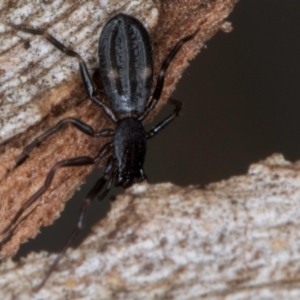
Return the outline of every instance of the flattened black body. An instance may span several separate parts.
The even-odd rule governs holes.
[[[143,175],[143,168],[146,152],[146,133],[142,124],[135,118],[132,117],[122,118],[115,130],[114,135],[113,142],[114,152],[114,156],[117,162],[118,170],[118,176],[116,185],[121,185],[125,188],[133,184],[133,180],[136,178],[139,180],[144,180]]]
[[[133,17],[123,14],[118,14],[109,21],[103,29],[99,41],[99,52],[100,74],[101,79],[107,99],[110,101],[113,111],[118,115],[130,115],[134,114],[139,115],[144,112],[147,101],[150,95],[153,78],[153,72],[152,49],[149,35],[142,23]]]
[[[101,200],[107,195],[113,184],[127,188],[137,181],[147,180],[143,167],[146,153],[146,141],[154,136],[164,128],[178,115],[182,105],[179,101],[173,99],[169,100],[175,107],[173,112],[149,131],[145,132],[142,122],[146,118],[150,111],[154,109],[160,98],[164,84],[165,73],[170,63],[183,45],[197,34],[198,29],[192,34],[181,39],[176,43],[162,64],[153,93],[149,102],[153,76],[153,65],[150,38],[145,28],[138,20],[123,14],[118,14],[110,20],[104,28],[100,37],[99,46],[100,75],[107,98],[111,105],[107,105],[101,99],[97,98],[93,84],[84,59],[76,52],[63,44],[50,34],[44,30],[28,28],[16,25],[11,26],[16,29],[32,34],[41,35],[57,48],[68,56],[77,58],[83,83],[90,100],[100,108],[116,125],[115,129],[108,128],[98,131],[78,119],[70,117],[61,120],[55,125],[34,139],[31,143],[26,146],[16,161],[16,167],[23,163],[35,147],[39,145],[50,136],[61,129],[66,124],[70,124],[83,133],[94,138],[112,138],[99,151],[95,157],[81,156],[62,160],[55,163],[49,171],[44,183],[20,208],[4,230],[0,232],[4,237],[0,245],[0,249],[12,237],[16,228],[15,224],[21,224],[31,213],[24,217],[24,212],[36,202],[50,186],[57,170],[66,167],[77,167],[85,165],[94,165],[99,166],[99,161],[108,156],[103,175],[97,182],[85,198],[81,206],[77,224],[62,250],[41,282],[34,290],[38,291],[45,283],[59,262],[63,255],[82,229],[87,209],[91,202],[97,198]]]

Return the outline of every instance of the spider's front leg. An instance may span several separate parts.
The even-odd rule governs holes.
[[[112,147],[111,143],[106,143],[101,149],[99,153],[96,157],[92,157],[84,156],[67,159],[58,162],[52,167],[48,173],[47,177],[46,177],[43,185],[24,203],[5,229],[0,233],[2,235],[11,235],[14,230],[18,225],[20,220],[22,221],[25,217],[26,219],[30,213],[22,219],[21,217],[25,211],[35,203],[47,190],[50,186],[57,171],[62,168],[69,167],[83,166],[92,165],[97,165],[102,158],[108,154]],[[8,240],[6,238],[1,242],[0,247]]]
[[[36,292],[41,289],[48,279],[58,264],[62,257],[63,257],[67,250],[72,244],[84,227],[84,223],[87,211],[92,202],[101,192],[99,201],[101,200],[106,196],[110,189],[115,175],[115,162],[112,156],[108,159],[108,161],[106,165],[103,176],[100,178],[88,194],[83,201],[79,211],[79,214],[76,226],[71,233],[65,244],[48,270],[45,275],[43,279],[38,286],[35,287],[34,290]],[[100,150],[99,158],[103,156]],[[103,193],[102,191],[105,186]],[[105,147],[104,150],[105,153]]]

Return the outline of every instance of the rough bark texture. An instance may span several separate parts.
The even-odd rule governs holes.
[[[20,167],[14,168],[15,159],[29,141],[50,126],[56,124],[58,120],[68,116],[75,116],[86,122],[96,130],[113,126],[110,120],[93,104],[86,98],[78,72],[74,72],[69,78],[47,91],[42,91],[43,98],[39,89],[34,89],[33,100],[38,95],[39,103],[46,103],[46,111],[42,121],[1,145],[0,188],[1,201],[0,206],[0,232],[8,225],[20,207],[43,183],[44,179],[50,168],[55,162],[67,158],[79,156],[95,156],[106,140],[90,138],[70,127],[56,134],[32,152],[29,158]],[[148,25],[153,41],[155,68],[157,73],[162,62],[174,44],[181,38],[200,28],[199,34],[183,48],[172,63],[167,73],[163,94],[159,103],[146,121],[151,120],[158,111],[166,102],[187,64],[199,51],[203,44],[219,30],[228,30],[231,26],[225,20],[237,0],[192,0],[188,1],[178,0],[169,1],[153,1],[152,11],[157,11],[157,18],[154,14],[149,14],[149,7],[146,7],[142,19],[149,20]],[[24,215],[31,214],[18,225],[11,239],[2,247],[1,256],[7,257],[13,254],[18,250],[20,243],[37,234],[39,227],[49,225],[57,218],[64,207],[65,202],[81,184],[92,169],[90,166],[60,170],[57,174],[51,187]],[[68,43],[67,32],[72,38],[76,37],[77,30],[71,31],[69,17],[66,12],[66,19],[52,20],[53,24],[48,24],[43,18],[43,14],[49,13],[47,3],[42,3],[42,10],[20,19],[11,20],[10,16],[4,13],[11,13],[11,8],[18,5],[18,1],[9,1],[2,11],[1,20],[7,20],[16,24],[23,23],[37,27],[41,21],[44,28],[54,24],[58,29],[53,31],[64,42]],[[5,57],[16,58],[20,54],[22,59],[26,59],[25,51],[28,46],[38,52],[40,43],[47,44],[39,38],[27,35],[27,41],[22,34],[18,34],[19,38],[12,49],[6,49],[2,54],[2,62]],[[87,54],[80,52],[84,58],[88,57],[88,64],[92,71],[96,68],[97,43],[94,43]],[[83,49],[85,43],[89,43],[93,32],[88,31],[90,23],[83,17],[84,23],[80,25],[81,17],[77,16],[75,24],[83,33],[86,25],[89,39],[82,41]],[[109,12],[107,18],[115,13],[122,11],[131,11],[126,5],[120,7],[119,2],[111,1],[115,6],[106,8]],[[76,66],[77,62],[60,54],[58,50],[52,49],[51,55],[60,55],[59,62],[70,62],[70,67]],[[3,22],[4,36],[8,40],[17,34]],[[37,78],[32,78],[27,83],[31,87],[39,83],[38,78],[43,78],[42,74]],[[70,4],[79,6],[82,1],[63,1],[64,5]],[[30,76],[30,72],[24,70],[22,76]],[[4,76],[6,72],[0,69],[0,76]],[[35,8],[41,4],[38,0]],[[76,38],[73,45],[76,50]],[[76,11],[74,6],[70,13]],[[28,65],[29,70],[35,66]],[[14,51],[13,55],[9,55],[10,51]],[[6,99],[2,94],[2,102]],[[21,76],[17,72],[14,76]],[[84,3],[94,2],[91,0]]]
[[[287,161],[280,155],[276,154],[261,162],[251,166],[247,174],[209,185],[202,190],[194,186],[182,188],[166,183],[151,186],[145,183],[134,186],[116,199],[107,218],[103,220],[94,228],[93,232],[77,250],[70,249],[43,289],[37,294],[31,294],[32,287],[39,283],[45,271],[55,256],[44,253],[31,254],[19,264],[9,261],[0,267],[0,299],[208,299],[300,299],[300,254],[299,250],[300,232],[300,161],[293,164]]]

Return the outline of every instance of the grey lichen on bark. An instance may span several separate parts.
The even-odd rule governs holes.
[[[208,185],[204,189],[194,186],[183,188],[167,183],[152,185],[145,183],[135,185],[117,198],[108,216],[95,227],[92,233],[78,249],[70,249],[43,289],[37,294],[31,294],[31,288],[38,283],[54,257],[49,257],[46,253],[32,254],[18,264],[10,261],[0,266],[0,295],[2,299],[52,299],[54,294],[59,299],[228,299],[300,299],[300,254],[299,250],[300,224],[300,161],[293,164],[287,161],[278,153],[249,167],[248,174]]]

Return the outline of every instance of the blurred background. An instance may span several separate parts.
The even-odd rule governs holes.
[[[220,32],[211,39],[185,72],[173,96],[183,102],[184,106],[180,117],[153,139],[149,140],[145,168],[150,183],[169,182],[184,186],[191,184],[202,185],[246,173],[250,164],[264,159],[273,153],[280,152],[289,160],[294,161],[300,158],[300,0],[240,0],[227,20],[232,23],[233,31],[229,33]],[[42,229],[42,234],[22,246],[17,258],[33,250],[59,251],[76,223],[80,204],[85,195],[102,172],[97,170],[90,178],[85,186],[69,201],[62,215],[52,226]],[[77,243],[90,231],[91,226],[104,216],[109,208],[110,199],[123,190],[114,188],[103,203],[96,202],[89,212],[86,228]],[[171,111],[172,107],[165,107],[155,120],[154,125]]]

